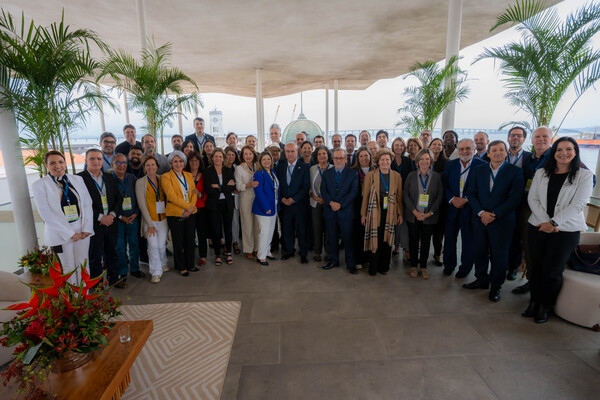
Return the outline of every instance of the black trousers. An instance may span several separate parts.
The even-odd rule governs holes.
[[[580,232],[566,232],[548,233],[540,232],[538,227],[529,224],[528,231],[532,263],[532,267],[528,274],[529,280],[531,300],[546,307],[553,307],[562,285],[562,277],[565,266],[572,252],[579,243],[580,237]]]
[[[356,263],[361,265],[366,264],[369,260],[369,256],[368,252],[364,251],[364,242],[365,228],[363,224],[362,226],[360,211],[355,215],[354,221],[354,225],[353,242],[355,253],[355,257]]]
[[[432,234],[432,238],[434,250],[434,256],[441,256],[443,248],[443,241],[445,232],[446,212],[446,206],[442,206],[439,210],[439,216],[438,222],[434,226]]]
[[[384,239],[385,222],[387,217],[387,210],[383,210],[381,206],[380,209],[381,213],[378,230],[378,242],[377,251],[371,254],[369,265],[369,274],[374,276],[377,272],[382,273],[389,271],[391,259],[391,247]]]
[[[411,266],[416,268],[419,264],[421,269],[427,269],[427,264],[430,248],[431,238],[436,225],[430,224],[426,224],[420,221],[416,221],[412,223],[407,221],[409,233],[409,247],[411,258]],[[420,257],[416,257],[418,253]],[[419,247],[419,241],[420,243],[420,250]]]
[[[94,235],[90,237],[89,256],[89,268],[91,279],[101,275],[105,268],[107,271],[107,279],[110,285],[114,285],[118,280],[119,268],[116,250],[117,234],[111,227],[101,226],[95,230]],[[112,223],[117,224],[116,220]]]
[[[195,225],[196,233],[198,241],[198,250],[200,258],[207,258],[207,248],[208,228],[209,222],[207,216],[207,212],[205,207],[197,209],[195,216]]]
[[[195,234],[195,215],[192,215],[184,220],[178,217],[168,216],[167,221],[171,235],[173,246],[173,253],[175,269],[180,271],[187,270],[194,268],[195,256],[194,240]]]
[[[216,256],[221,256],[221,245],[222,229],[224,229],[225,245],[225,253],[231,253],[232,247],[232,231],[233,209],[228,207],[225,199],[219,200],[217,208],[206,210],[209,215],[212,236],[214,252]]]

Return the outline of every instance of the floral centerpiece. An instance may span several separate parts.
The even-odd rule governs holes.
[[[37,248],[33,251],[29,251],[18,261],[18,266],[28,271],[32,274],[43,274],[45,275],[49,274],[50,267],[55,264],[55,258],[51,249],[46,246],[42,246],[41,248]]]
[[[108,291],[101,287],[93,289],[101,281],[103,276],[91,279],[85,266],[81,267],[82,283],[77,286],[66,282],[76,271],[61,275],[59,263],[55,263],[48,269],[54,285],[46,287],[31,286],[32,294],[29,302],[12,305],[5,309],[18,311],[17,316],[9,322],[5,322],[0,333],[0,343],[4,346],[17,346],[13,354],[15,358],[6,370],[1,373],[5,387],[13,378],[19,382],[19,392],[28,398],[48,398],[48,392],[42,388],[48,375],[56,364],[70,355],[90,353],[108,344],[107,336],[115,323],[110,319],[122,314],[118,311],[121,301],[108,296]]]

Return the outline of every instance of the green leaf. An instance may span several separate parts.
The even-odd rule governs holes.
[[[37,352],[41,346],[42,346],[43,342],[40,342],[40,343],[28,349],[24,355],[22,362],[26,365],[30,364],[33,359],[37,353]]]

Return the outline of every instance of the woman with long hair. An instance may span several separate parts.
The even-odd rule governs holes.
[[[377,155],[377,169],[368,173],[365,178],[363,190],[363,199],[361,209],[361,222],[365,227],[364,249],[371,252],[371,259],[369,263],[369,274],[373,276],[378,272],[385,275],[390,268],[391,248],[394,244],[395,226],[402,222],[402,190],[401,175],[391,169],[391,163],[394,156],[389,149],[381,149]]]
[[[206,140],[203,145],[202,150],[202,157],[204,165],[205,170],[210,164],[211,155],[215,148],[215,143],[211,140]]]
[[[313,151],[313,146],[311,142],[307,140],[302,143],[299,150],[300,156],[300,160],[310,167],[312,166],[312,162],[311,158]]]
[[[443,202],[438,211],[439,214],[438,221],[435,225],[432,237],[434,252],[434,263],[438,266],[444,266],[441,258],[445,228],[446,212],[446,204]],[[433,164],[432,169],[441,176],[444,172],[445,166],[448,160],[443,150],[443,141],[439,138],[434,138],[429,145],[429,149],[433,155]]]
[[[536,323],[545,323],[553,307],[561,287],[564,268],[571,254],[579,243],[581,231],[587,229],[584,212],[593,188],[593,173],[581,166],[578,143],[571,137],[561,137],[552,145],[548,158],[543,168],[538,169],[534,176],[528,195],[528,202],[532,212],[529,221],[528,232],[532,263],[529,279],[530,293],[530,302],[526,310],[521,314],[525,317],[533,317]]]
[[[416,278],[418,274],[417,266],[420,266],[421,274],[424,279],[429,279],[430,275],[427,270],[427,263],[430,247],[430,241],[433,230],[438,218],[438,210],[442,203],[444,195],[444,191],[441,176],[431,169],[433,157],[429,149],[422,149],[417,154],[415,158],[418,169],[409,174],[403,189],[404,214],[409,230],[409,244],[411,259],[410,277]]]
[[[203,266],[206,264],[207,250],[208,226],[208,219],[205,205],[206,199],[206,193],[204,189],[204,173],[205,169],[202,157],[199,152],[193,152],[188,157],[188,162],[186,169],[192,176],[195,183],[194,191],[195,191],[197,198],[196,205],[197,211],[195,215],[195,226],[198,244],[199,259],[196,266]]]
[[[233,193],[234,199],[234,205],[232,221],[232,243],[234,254],[240,254],[241,252],[238,241],[240,238],[240,221],[239,198],[239,192],[236,188]],[[231,146],[227,146],[224,150],[225,154],[225,166],[233,169],[240,164],[239,156],[239,152],[236,147]]]
[[[181,147],[181,151],[187,156],[195,151],[194,144],[191,140],[185,140],[182,145]]]
[[[324,202],[321,196],[321,190],[322,176],[324,171],[334,166],[328,162],[331,157],[329,149],[325,146],[318,146],[315,152],[317,164],[310,166],[310,186],[309,195],[310,213],[312,224],[312,230],[314,257],[314,261],[321,261],[321,253],[325,249],[325,257],[328,261],[329,253],[328,241],[325,233],[325,228],[323,216],[323,212]]]
[[[236,184],[236,188],[239,193],[239,208],[241,221],[242,239],[242,249],[248,259],[253,259],[258,249],[258,223],[252,211],[255,195],[254,188],[259,184],[252,179],[257,168],[257,163],[258,157],[253,147],[246,145],[241,150],[241,164],[234,168],[234,176]]]
[[[275,260],[270,251],[270,246],[276,223],[277,214],[279,209],[279,182],[275,174],[272,169],[273,164],[273,160],[269,152],[265,151],[260,156],[258,160],[258,169],[252,177],[257,184],[254,189],[255,195],[253,202],[252,211],[256,218],[260,227],[260,232],[258,238],[258,242],[257,261],[263,266],[269,266],[267,259],[271,260]]]
[[[364,240],[365,228],[361,221],[361,210],[363,198],[363,191],[365,178],[368,173],[373,170],[372,156],[369,150],[364,145],[355,152],[355,162],[352,168],[358,172],[359,178],[359,192],[355,199],[354,208],[355,212],[354,235],[354,241],[356,265],[356,269],[362,269],[369,261],[369,256],[364,249]]]
[[[216,148],[211,155],[211,165],[205,172],[204,182],[205,190],[207,195],[206,206],[210,221],[215,257],[215,263],[218,267],[222,264],[221,253],[221,237],[225,236],[225,245],[224,254],[228,265],[233,264],[233,258],[231,253],[232,247],[232,223],[234,202],[233,193],[235,186],[234,174],[233,170],[224,164],[225,154],[222,149]],[[221,234],[224,229],[224,235]]]
[[[142,161],[142,167],[146,175],[137,180],[135,188],[138,205],[141,212],[141,235],[147,239],[149,271],[151,275],[151,283],[159,283],[164,270],[168,270],[167,263],[166,246],[168,231],[168,224],[165,212],[166,200],[164,189],[162,189],[161,178],[157,173],[158,169],[158,162],[154,156],[146,156]]]
[[[392,162],[391,168],[401,175],[403,185],[409,173],[414,170],[414,163],[405,155],[406,149],[406,145],[404,139],[400,137],[398,137],[393,140],[391,149],[394,155]],[[408,250],[409,246],[408,229],[405,221],[396,227],[395,246],[392,252],[393,257],[399,255],[399,249],[401,245],[404,250],[405,256],[405,260],[408,260]]]

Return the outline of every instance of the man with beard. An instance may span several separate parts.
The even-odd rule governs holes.
[[[342,140],[342,136],[339,134],[334,134],[331,139],[332,145],[332,152],[339,148],[341,148]]]
[[[115,153],[125,154],[126,156],[129,152],[131,147],[132,146],[136,145],[141,146],[140,142],[136,140],[136,130],[134,126],[130,124],[126,124],[123,129],[123,132],[126,140],[118,145],[116,146]]]
[[[423,145],[423,148],[429,148],[429,144],[431,143],[432,139],[432,134],[431,130],[428,130],[426,129],[421,131],[419,138],[421,141]]]
[[[152,156],[157,159],[158,167],[157,174],[161,175],[167,172],[171,169],[168,164],[168,160],[166,156],[155,152],[156,142],[154,136],[150,134],[147,134],[142,137],[142,145],[144,153],[144,156]]]
[[[352,134],[350,134],[346,136],[345,141],[345,142],[347,165],[351,167],[354,163],[355,162],[354,155],[355,157],[356,136]]]
[[[360,132],[359,137],[359,141],[360,145],[359,147],[367,146],[367,145],[370,141],[370,135],[368,131],[364,130]]]
[[[300,149],[303,142],[304,143],[307,139],[307,133],[304,131],[300,131],[302,132],[297,133],[295,139],[296,144],[298,149]]]
[[[456,148],[458,141],[458,135],[454,130],[449,130],[444,133],[442,137],[445,155],[449,160],[453,160],[459,158]]]
[[[103,132],[100,137],[100,144],[102,151],[103,155],[103,159],[102,172],[112,172],[112,167],[111,165],[113,157],[115,154],[116,138],[114,134],[110,132]]]
[[[474,249],[472,245],[473,238],[472,225],[472,210],[466,196],[466,191],[471,183],[470,172],[479,166],[487,163],[473,156],[475,147],[472,139],[465,138],[458,142],[458,149],[459,159],[452,160],[447,162],[442,176],[445,192],[445,200],[448,205],[446,216],[444,248],[443,253],[444,275],[450,276],[456,268],[457,262],[457,244],[458,234],[460,229],[462,242],[461,261],[456,277],[460,279],[466,277],[472,269],[474,260]]]
[[[383,130],[379,130],[376,135],[376,139],[379,149],[383,149],[387,148],[387,144],[389,140],[389,135],[387,131]]]
[[[313,144],[315,148],[315,149],[320,146],[325,145],[324,137],[322,135],[318,135],[313,138]]]
[[[177,150],[181,151],[183,149],[181,149],[183,142],[183,136],[178,134],[172,135],[171,142],[173,150]]]
[[[487,147],[490,141],[487,133],[481,131],[474,135],[474,139],[476,151],[475,157],[483,160],[489,163],[490,159],[487,155]]]
[[[136,145],[131,147],[128,155],[129,159],[129,165],[127,171],[133,175],[138,179],[145,175],[141,164],[141,160],[143,156],[143,147]]]

